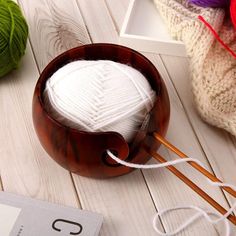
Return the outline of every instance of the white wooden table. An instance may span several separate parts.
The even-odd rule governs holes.
[[[84,44],[94,42],[118,42],[118,35],[128,4],[129,0],[18,0],[27,20],[30,30],[30,37],[26,53],[19,69],[0,80],[0,171],[1,177],[0,186],[2,190],[52,202],[98,212],[104,216],[104,223],[101,231],[101,235],[111,236],[115,235],[124,236],[144,236],[157,235],[152,228],[152,219],[155,213],[160,209],[181,204],[195,205],[212,209],[208,204],[166,169],[137,171],[121,177],[105,180],[96,180],[78,176],[67,171],[54,162],[45,152],[38,141],[33,127],[31,115],[31,106],[33,90],[40,73],[50,60],[67,49]],[[171,102],[171,118],[167,138],[174,144],[191,156],[199,159],[213,172],[224,181],[236,184],[236,139],[227,133],[204,123],[197,114],[194,107],[191,91],[190,78],[188,71],[188,62],[186,58],[163,56],[156,54],[145,54],[156,66],[164,79],[167,86]],[[211,187],[201,175],[186,164],[182,164],[177,167],[212,196],[227,209],[234,200],[218,189]],[[223,235],[224,231],[223,225],[213,227],[202,219],[178,235],[199,235],[204,236]],[[185,219],[192,215],[192,211],[179,211],[167,215],[160,219],[160,226],[165,230],[170,230],[175,228]],[[162,147],[158,152],[170,160],[177,157]],[[233,235],[236,235],[236,227],[232,225]]]

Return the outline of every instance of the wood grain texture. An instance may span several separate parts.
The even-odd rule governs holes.
[[[151,225],[152,219],[156,211],[155,207],[150,196],[146,185],[139,170],[124,176],[106,180],[96,180],[75,176],[75,181],[82,205],[85,209],[89,209],[101,213],[104,217],[104,223],[102,228],[101,235],[107,236],[114,235],[120,236],[139,235],[151,236],[156,234]],[[163,228],[159,221],[159,227]]]
[[[206,154],[214,172],[219,178],[226,182],[234,184],[236,183],[236,176],[233,174],[235,170],[236,162],[236,143],[235,138],[226,132],[217,128],[213,127],[202,121],[197,113],[193,99],[189,99],[190,95],[192,98],[191,89],[191,80],[188,68],[189,64],[186,58],[179,58],[166,56],[162,56],[162,59],[168,69],[171,78],[173,82],[179,93],[179,96],[184,106],[188,116],[189,120],[190,120],[205,153]],[[235,201],[230,197],[228,197],[231,203]],[[177,70],[178,67],[184,68],[181,71]],[[227,192],[225,196],[228,196]]]
[[[151,219],[155,212],[155,208],[152,201],[151,197],[148,192],[145,182],[140,172],[136,172],[133,177],[137,184],[128,191],[126,188],[127,184],[125,181],[120,181],[118,186],[116,183],[115,179],[107,182],[105,180],[103,185],[97,180],[88,179],[73,175],[77,190],[80,196],[80,200],[82,204],[82,208],[100,212],[104,215],[106,221],[102,229],[102,235],[131,235],[128,233],[132,231],[132,235],[155,235],[154,231],[150,225]],[[20,0],[29,22],[31,35],[36,34],[31,37],[31,43],[35,53],[35,57],[40,69],[49,62],[50,58],[56,56],[60,51],[57,46],[57,41],[55,37],[51,37],[56,30],[56,26],[53,22],[51,15],[45,13],[46,10],[51,8],[51,2],[44,1],[36,2],[30,5],[30,11],[29,8],[29,0]],[[72,19],[77,17],[80,18],[81,14],[75,2],[72,0],[72,5],[68,4],[68,1],[64,0],[55,5],[60,8],[61,15],[60,22],[64,22],[64,12],[66,12],[65,18],[70,15]],[[34,29],[34,25],[39,25],[38,21],[43,22],[50,22],[49,26],[44,25],[46,28],[38,27],[38,30]],[[133,202],[137,202],[136,208],[141,210],[133,212],[132,201]],[[107,202],[109,201],[113,205],[112,210],[107,209]],[[62,45],[61,47],[64,51],[71,42],[67,42],[67,45]],[[47,43],[43,44],[36,39],[39,37]],[[77,28],[70,28],[72,33],[76,33]],[[100,196],[101,201],[94,199],[94,196]],[[84,22],[80,22],[84,28],[82,32],[86,30]],[[39,12],[37,18],[33,17],[37,11]],[[111,186],[116,186],[112,192],[111,190]],[[144,214],[150,216],[150,218],[144,217]],[[78,32],[78,37],[80,41],[80,32]],[[44,45],[50,42],[50,46]],[[49,47],[49,49],[45,51],[45,47]],[[104,11],[99,14],[103,16]],[[131,219],[132,219],[131,223],[127,224]],[[50,51],[50,55],[48,55],[48,51]],[[122,190],[118,193],[118,189]],[[124,198],[120,196],[124,194]],[[121,205],[123,210],[121,211]],[[101,6],[101,4],[96,5]]]
[[[172,114],[170,131],[168,136],[173,143],[179,144],[179,138],[181,142],[181,146],[185,151],[190,149],[191,153],[200,157],[198,158],[207,165],[208,162],[203,153],[196,137],[189,123],[182,105],[178,98],[178,96],[171,82],[167,72],[160,58],[155,55],[146,55],[152,60],[159,70],[166,73],[162,73],[163,77],[166,81],[169,89],[169,93],[171,97],[172,110]],[[204,207],[210,207],[190,190],[176,179],[176,177],[172,176],[165,170],[160,170],[166,174],[163,176],[159,175],[159,171],[145,171],[145,176],[156,205],[158,209],[175,205],[174,203],[180,204],[184,202],[187,204],[194,204]],[[182,166],[180,169],[197,182],[200,186],[204,188],[226,207],[228,206],[222,193],[217,189],[209,187],[206,188],[206,183],[203,178],[199,177],[198,173],[191,170],[190,168]],[[91,17],[88,13],[84,13],[88,7],[83,4],[84,1],[79,1],[84,17],[87,26],[89,30],[93,28],[92,19],[99,25],[101,16],[101,6],[96,6],[97,9]],[[202,234],[217,235],[217,230],[210,226],[206,222],[202,221],[195,229],[192,228],[184,232],[190,235],[190,233],[196,235]],[[182,211],[172,215],[168,219],[164,219],[163,223],[166,229],[170,229],[178,226],[179,223],[186,219],[186,212]],[[113,16],[113,20],[116,20],[114,16],[118,10],[120,16],[123,2],[106,1],[110,3],[108,7]],[[100,33],[95,35],[91,35],[93,41],[99,42],[113,39],[114,37],[114,32],[110,38],[110,34],[104,34]],[[174,158],[174,155],[164,150],[161,153],[165,156],[169,156],[169,159]],[[106,21],[105,28],[109,28],[112,29],[112,22]],[[166,185],[166,181],[169,177],[170,179],[169,185]],[[86,4],[91,4],[91,1],[86,1]],[[162,191],[164,191],[162,195],[157,193]],[[223,230],[222,226],[219,230],[219,232]],[[119,25],[120,20],[115,23]],[[106,17],[104,12],[102,17]],[[178,130],[174,127],[178,125]],[[159,58],[155,61],[154,57]],[[110,19],[108,15],[106,19]],[[189,139],[186,141],[186,136]],[[172,196],[175,196],[174,200]],[[104,21],[102,25],[104,26]]]
[[[99,4],[94,4],[94,1],[88,0],[89,1],[83,0],[77,0],[80,8],[82,12],[85,23],[87,27],[93,43],[103,42],[117,43],[118,39],[115,27],[115,26],[108,23],[112,21],[112,17],[109,13],[108,15],[108,10],[104,0],[99,0]],[[103,35],[107,35],[106,39]]]
[[[10,74],[0,81],[0,130],[4,131],[0,133],[0,172],[4,190],[57,203],[79,207],[80,203],[82,208],[101,213],[104,217],[104,223],[100,234],[109,236],[156,235],[151,224],[152,218],[157,210],[181,204],[194,205],[210,208],[210,206],[173,175],[165,169],[137,171],[125,176],[106,180],[96,180],[73,175],[56,164],[45,152],[40,145],[33,128],[31,116],[31,104],[34,87],[39,74],[51,59],[67,49],[83,44],[94,42],[118,42],[118,34],[128,5],[130,0],[69,0],[52,1],[48,0],[31,1],[27,0],[19,0],[28,21],[30,32],[30,43],[27,48],[27,52],[22,62],[20,69]],[[223,132],[209,126],[202,122],[195,111],[189,81],[188,63],[185,58],[145,54],[155,65],[164,79],[170,96],[172,114],[167,139],[186,153],[201,160],[210,171],[214,170],[217,176],[232,183],[236,183],[235,175],[236,155],[236,142],[234,138]],[[177,167],[224,206],[226,209],[229,205],[221,191],[210,186],[200,174],[189,166],[182,164]],[[205,220],[201,220],[178,235],[197,235],[208,236],[223,235],[224,229],[222,225],[214,227],[209,225]],[[190,211],[178,211],[162,217],[158,224],[164,230],[172,230],[194,213]],[[165,148],[161,148],[159,153],[169,160],[177,158]],[[235,226],[232,234],[236,235]],[[152,163],[156,163],[153,159]]]
[[[41,71],[48,63],[51,60],[56,56],[68,49],[84,44],[89,43],[89,36],[87,32],[81,15],[78,9],[77,4],[75,0],[65,1],[59,1],[41,0],[37,1],[25,0],[20,0],[20,3],[23,9],[29,24],[30,36],[30,41],[31,41],[34,54],[37,59],[37,63],[40,70]]]
[[[27,51],[21,63],[20,68],[0,80],[0,110],[1,114],[0,125],[0,141],[1,145],[0,152],[0,170],[3,186],[5,191],[11,192],[59,203],[74,206],[78,206],[75,191],[72,184],[71,178],[69,173],[50,160],[39,143],[34,131],[31,116],[31,109],[32,97],[35,83],[39,75],[32,54],[31,49],[27,46]]]
[[[92,209],[97,208],[97,203],[101,206],[98,208],[105,218],[105,223],[102,229],[101,235],[153,235],[155,233],[151,226],[152,217],[154,216],[155,210],[151,197],[147,195],[148,189],[139,170],[135,172],[123,177],[112,179],[108,181],[101,181],[102,185],[97,190],[97,184],[100,184],[98,180],[88,181],[91,183],[82,185],[79,177],[74,175],[75,183],[80,196],[81,205],[88,209]],[[100,4],[93,4],[94,0],[78,0],[79,7],[82,12],[86,26],[90,33],[91,39],[94,42],[108,42],[117,43],[118,39],[118,35],[115,29],[104,1],[100,1]],[[90,197],[86,193],[92,190],[94,195],[102,195],[98,202],[96,198],[92,203]],[[132,179],[136,181],[136,185],[128,185],[129,181],[132,181]],[[110,205],[113,205],[113,213],[109,212]],[[88,188],[87,190],[82,192],[80,189]],[[115,186],[115,188],[111,192],[111,186]],[[118,189],[123,189],[118,195]],[[108,29],[108,33],[102,29]],[[121,181],[117,182],[118,179],[124,181],[124,183]],[[159,226],[162,227],[161,222],[159,222]],[[126,225],[128,221],[130,224]],[[91,10],[93,14],[90,14]],[[96,29],[96,33],[92,33],[95,31]],[[132,218],[132,223],[130,222]],[[137,192],[138,185],[139,187]]]
[[[211,206],[204,201],[185,185],[178,180],[174,175],[163,169],[156,170],[144,171],[144,175],[146,179],[155,202],[158,209],[166,208],[177,205],[194,205],[206,208],[212,209]],[[201,147],[187,118],[183,107],[171,82],[167,72],[162,75],[166,83],[169,93],[171,104],[171,115],[169,129],[167,135],[167,140],[180,148],[180,150],[184,150],[189,156],[195,157],[211,169],[208,165],[208,162],[203,153]],[[201,174],[186,164],[177,165],[177,168],[195,182],[199,186],[212,196],[225,207],[229,207],[220,190],[217,189],[208,185],[206,181]],[[166,229],[170,230],[175,228],[194,212],[179,211],[169,215],[163,219],[163,223]],[[208,223],[202,221],[184,232],[188,235],[217,235],[217,233]],[[168,160],[172,160],[178,158],[173,153],[162,147],[159,152],[163,156]],[[157,68],[163,66],[159,56],[149,54],[149,58],[153,61]],[[219,229],[223,231],[223,228]]]
[[[114,21],[114,25],[115,25],[118,32],[120,32],[121,27],[123,23],[124,18],[129,4],[130,0],[119,0],[121,1],[113,0],[105,0],[107,7],[109,10],[110,14],[112,17]]]

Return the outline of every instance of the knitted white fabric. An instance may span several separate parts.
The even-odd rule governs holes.
[[[218,42],[210,31],[198,18],[200,14],[218,33],[223,41],[234,51],[236,51],[236,33],[232,26],[225,18],[225,13],[223,9],[202,8],[197,6],[191,5],[185,0],[154,0],[159,12],[165,21],[173,38],[183,41],[186,47],[187,53],[190,58],[190,69],[192,77],[192,84],[195,101],[199,112],[203,119],[211,124],[224,129],[236,136],[236,59]]]

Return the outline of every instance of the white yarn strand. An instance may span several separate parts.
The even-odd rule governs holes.
[[[81,130],[93,132],[115,131],[121,134],[127,142],[132,140],[143,121],[154,105],[155,99],[155,93],[152,89],[147,80],[139,71],[127,65],[107,60],[93,61],[78,60],[70,63],[64,66],[57,71],[48,79],[44,93],[44,100],[47,107],[54,118],[67,126]]]
[[[209,215],[213,215],[219,217],[220,217],[221,221],[224,221],[225,229],[225,236],[230,236],[230,225],[228,220],[224,216],[224,219],[221,219],[221,217],[220,213],[216,212],[207,211],[196,206],[191,206],[193,205],[187,206],[185,206],[181,205],[183,206],[174,207],[166,209],[164,209],[160,211],[154,216],[153,221],[153,227],[158,234],[162,236],[173,236],[179,233],[183,230],[185,229],[202,217],[205,217],[206,220],[211,223],[214,224],[218,223],[210,218]],[[163,233],[157,226],[158,217],[160,217],[166,213],[172,211],[177,210],[181,210],[185,209],[191,209],[197,211],[198,213],[194,215],[187,220],[181,225],[176,229],[174,231],[170,232]]]
[[[226,214],[222,215],[221,214],[217,212],[207,211],[196,206],[184,206],[184,205],[176,207],[160,210],[155,216],[153,220],[153,227],[157,233],[158,233],[163,236],[172,236],[177,234],[188,227],[201,217],[204,216],[206,220],[212,224],[216,224],[222,221],[224,222],[225,228],[226,229],[225,236],[230,236],[230,226],[229,222],[227,218],[236,208],[236,202],[235,202],[232,207],[228,210]],[[198,213],[194,215],[172,232],[168,232],[164,233],[157,228],[157,224],[156,223],[159,217],[168,212],[176,210],[180,210],[181,209],[193,209],[197,211]],[[120,164],[131,168],[142,169],[152,169],[161,168],[174,165],[185,162],[194,162],[198,164],[203,167],[205,166],[197,159],[188,157],[183,159],[179,159],[159,164],[147,164],[149,165],[138,164],[127,162],[115,156],[111,151],[107,150],[107,154],[115,161]],[[212,186],[223,187],[229,187],[236,191],[236,186],[235,186],[231,184],[219,182],[214,182],[210,180],[206,177],[204,176],[207,180]],[[219,217],[215,220],[211,219],[208,215],[213,215]]]

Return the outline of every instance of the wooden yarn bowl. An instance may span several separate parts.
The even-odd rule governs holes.
[[[122,175],[130,172],[134,169],[116,164],[106,153],[107,149],[112,150],[121,159],[140,164],[146,163],[151,157],[144,151],[143,147],[146,146],[156,150],[159,145],[152,136],[152,132],[157,132],[163,136],[165,135],[168,125],[170,113],[170,106],[167,91],[163,81],[154,65],[145,57],[139,53],[127,47],[112,44],[98,43],[76,47],[61,54],[48,64],[40,76],[35,88],[33,99],[32,112],[34,126],[39,139],[42,145],[49,155],[58,163],[69,171],[85,176],[97,178],[104,178]],[[113,132],[85,132],[70,128],[62,124],[53,118],[46,110],[43,98],[43,93],[47,79],[61,67],[70,62],[77,60],[110,60],[129,65],[138,70],[146,77],[155,92],[156,90],[157,98],[154,107],[150,114],[150,118],[144,129],[142,128],[131,143],[127,143],[119,133]]]

